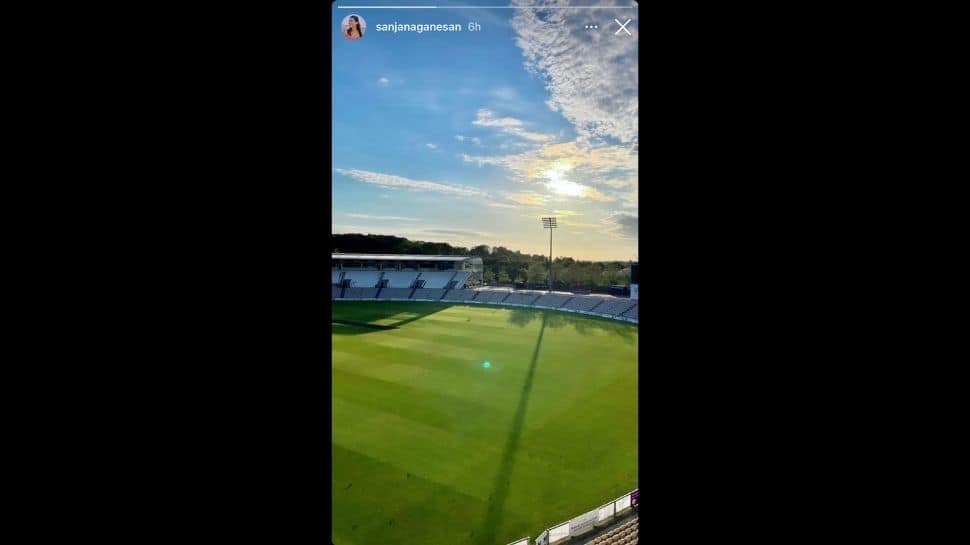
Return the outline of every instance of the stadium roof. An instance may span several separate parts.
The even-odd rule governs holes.
[[[398,261],[434,261],[451,262],[464,261],[475,258],[472,256],[456,256],[434,255],[414,255],[392,254],[363,254],[333,253],[331,258],[336,259],[351,260],[375,260]]]

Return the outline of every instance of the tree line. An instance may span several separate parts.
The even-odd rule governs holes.
[[[373,253],[441,255],[470,255],[482,258],[484,267],[484,281],[491,284],[524,284],[532,286],[546,285],[548,280],[548,256],[536,254],[529,255],[500,246],[494,248],[487,245],[480,245],[470,248],[455,246],[445,243],[414,241],[400,237],[386,235],[332,234],[332,251],[336,253]],[[553,262],[554,289],[587,289],[592,291],[603,290],[611,286],[619,285],[630,286],[630,261],[581,261],[568,257],[556,257]]]

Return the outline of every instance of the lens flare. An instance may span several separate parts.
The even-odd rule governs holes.
[[[482,365],[484,369],[485,368],[489,368],[491,364],[490,363],[489,361],[484,361]]]

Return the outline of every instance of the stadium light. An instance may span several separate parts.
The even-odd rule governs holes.
[[[543,228],[550,230],[550,245],[549,268],[549,291],[552,292],[552,230],[557,228],[556,217],[544,217],[540,219],[542,220]]]

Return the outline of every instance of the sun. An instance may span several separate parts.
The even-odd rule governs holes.
[[[557,165],[543,172],[543,174],[548,180],[546,186],[555,193],[568,196],[579,196],[583,195],[586,188],[582,185],[565,179],[564,175],[571,167],[564,165]]]

